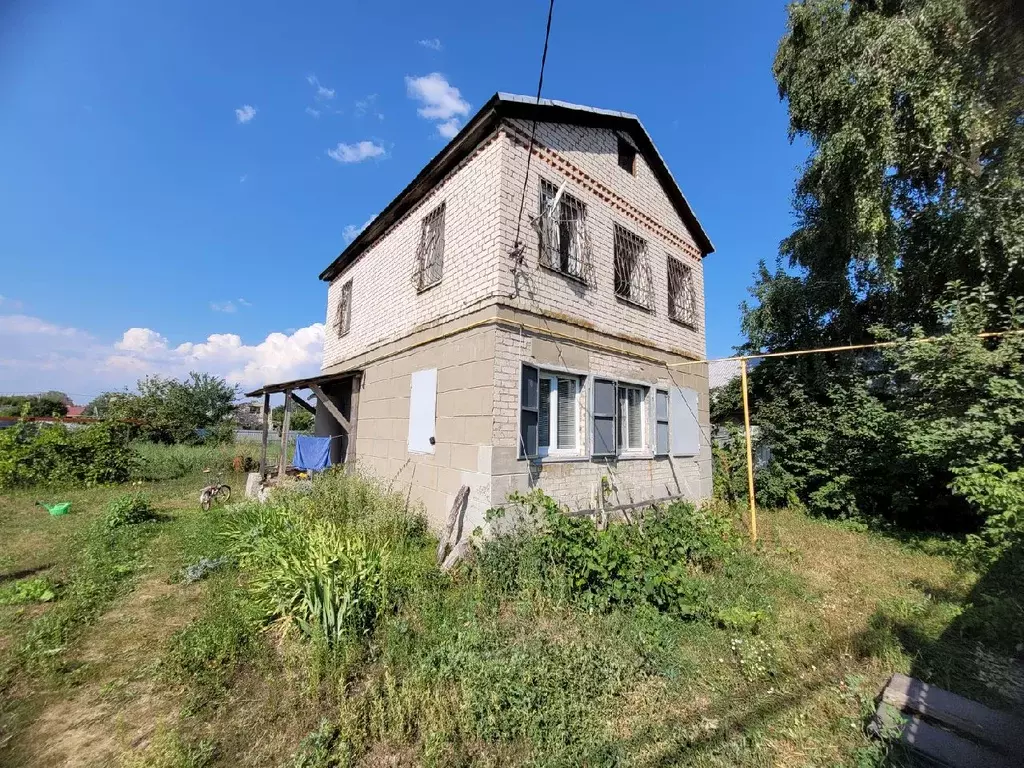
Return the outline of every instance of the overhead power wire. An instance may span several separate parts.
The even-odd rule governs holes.
[[[513,249],[517,251],[520,247],[520,236],[521,224],[525,206],[525,200],[529,179],[529,173],[535,139],[537,120],[535,112],[530,133],[528,148],[526,169],[519,212],[517,219],[517,226]],[[542,92],[546,62],[548,52],[554,0],[550,0],[542,55],[535,103],[539,106]]]

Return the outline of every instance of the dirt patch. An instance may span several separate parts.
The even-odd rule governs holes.
[[[190,622],[195,612],[195,590],[152,577],[142,581],[136,589],[101,618],[87,634],[77,655],[81,684],[71,689],[51,689],[36,693],[46,699],[34,720],[9,744],[13,764],[28,766],[59,766],[79,767],[115,764],[121,751],[144,748],[160,727],[177,720],[179,703],[155,681],[160,650],[173,632]]]

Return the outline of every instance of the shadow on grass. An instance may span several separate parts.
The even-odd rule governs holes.
[[[931,598],[928,605],[909,611],[902,611],[892,604],[880,606],[872,618],[869,645],[879,646],[896,641],[900,650],[913,658],[910,676],[992,706],[1024,712],[1024,544],[1023,540],[1009,549],[985,572],[964,598],[953,590],[923,589]]]
[[[12,581],[16,581],[24,578],[29,577],[41,572],[48,570],[53,567],[54,563],[48,563],[33,567],[7,573],[0,574],[0,584]]]

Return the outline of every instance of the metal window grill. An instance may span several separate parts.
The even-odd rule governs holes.
[[[614,286],[616,295],[634,304],[648,309],[652,309],[652,282],[646,241],[616,224],[614,234]]]
[[[349,280],[342,286],[339,300],[336,325],[339,337],[347,334],[350,328],[351,320],[351,304],[352,280]]]
[[[422,220],[421,239],[417,253],[416,270],[414,277],[414,281],[419,289],[427,288],[439,282],[442,278],[443,267],[445,205],[443,202]]]
[[[540,247],[539,263],[543,266],[588,283],[591,272],[591,247],[586,226],[586,205],[546,180],[541,180],[540,191],[540,214],[536,222],[539,235]]]
[[[691,327],[695,328],[697,324],[697,308],[696,295],[693,278],[692,268],[670,255],[667,257],[668,293],[668,311],[670,318]]]

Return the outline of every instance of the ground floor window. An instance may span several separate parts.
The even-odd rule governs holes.
[[[578,426],[580,382],[578,377],[541,372],[539,377],[538,408],[538,455],[578,454],[579,450]]]
[[[618,415],[619,419],[618,446],[620,452],[643,452],[647,446],[646,435],[646,388],[637,386],[618,384]]]

